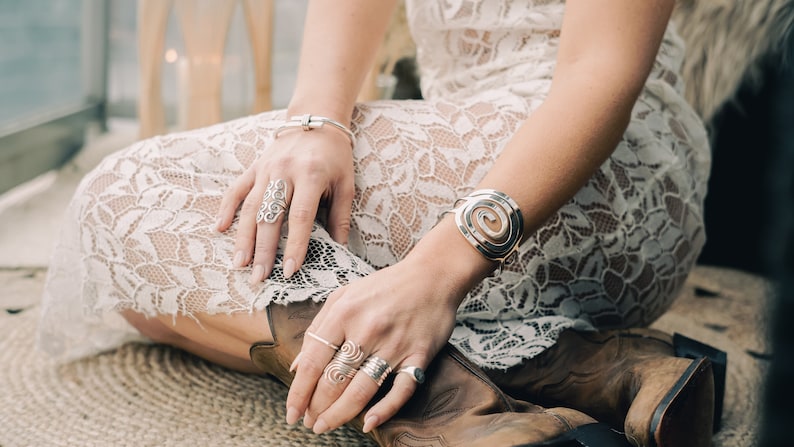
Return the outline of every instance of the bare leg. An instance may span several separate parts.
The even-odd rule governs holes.
[[[262,373],[251,363],[248,351],[252,343],[273,340],[266,316],[263,312],[247,314],[240,313],[228,315],[224,314],[211,315],[204,313],[195,315],[197,320],[182,316],[171,317],[162,315],[155,318],[148,318],[137,312],[126,310],[121,313],[127,321],[145,336],[156,342],[179,348],[212,362],[237,371],[248,373]]]

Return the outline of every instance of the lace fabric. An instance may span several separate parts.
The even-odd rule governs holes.
[[[381,101],[357,105],[353,118],[356,191],[349,247],[336,244],[320,226],[315,226],[306,265],[288,281],[282,276],[280,256],[271,279],[257,286],[249,285],[250,268],[231,269],[236,222],[222,235],[212,229],[223,191],[272,142],[274,129],[283,121],[284,111],[268,112],[201,129],[144,140],[108,157],[83,180],[74,197],[47,277],[39,344],[53,354],[72,359],[104,350],[141,337],[117,313],[128,308],[147,314],[174,314],[254,312],[272,303],[324,299],[334,288],[402,259],[457,198],[467,194],[486,173],[512,134],[543,100],[549,85],[564,4],[557,2],[491,0],[487,2],[408,2],[408,15],[419,50],[425,101]],[[460,308],[451,342],[482,367],[507,368],[550,347],[561,330],[572,327],[583,329],[645,325],[666,311],[693,265],[705,240],[701,211],[710,161],[704,126],[682,98],[680,78],[681,45],[672,28],[667,34],[651,76],[633,112],[631,123],[615,152],[581,191],[520,247],[519,258],[498,277],[487,278],[469,294]]]

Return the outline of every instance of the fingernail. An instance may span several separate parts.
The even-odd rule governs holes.
[[[300,415],[300,414],[296,408],[292,407],[287,408],[286,421],[289,425],[292,425],[298,422]]]
[[[323,419],[318,419],[316,423],[314,424],[313,431],[316,434],[322,434],[326,432],[329,428],[328,426]]]
[[[296,265],[295,261],[291,258],[284,263],[283,271],[284,277],[288,279],[295,273],[296,269]]]
[[[261,282],[264,276],[264,267],[261,265],[256,265],[253,269],[250,280],[250,283],[253,285],[258,283]]]
[[[311,429],[313,428],[315,421],[314,417],[312,416],[307,412],[303,415],[303,422],[305,427]]]
[[[362,429],[363,433],[367,433],[377,426],[379,421],[378,417],[374,415],[370,415],[372,416],[368,416],[365,420],[365,423]]]
[[[233,263],[235,267],[243,267],[243,263],[244,255],[243,251],[237,251],[234,257],[233,262]]]
[[[302,352],[299,352],[297,356],[295,358],[290,366],[289,371],[290,372],[295,372],[297,369],[300,357],[301,357]]]
[[[220,230],[223,220],[223,218],[222,217],[218,217],[216,221],[215,226],[216,231],[222,231]]]

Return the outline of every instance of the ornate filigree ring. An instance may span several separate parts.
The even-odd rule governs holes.
[[[359,345],[347,339],[342,345],[325,368],[323,376],[332,383],[336,384],[341,383],[348,379],[352,379],[355,375],[361,362],[364,358],[364,354]]]
[[[264,194],[261,205],[256,216],[256,224],[263,222],[271,224],[276,222],[279,216],[286,211],[287,207],[286,199],[287,189],[286,181],[282,179],[276,179],[270,181]]]
[[[369,376],[379,386],[381,386],[388,375],[392,370],[391,366],[383,359],[376,356],[369,356],[361,366],[360,370]]]

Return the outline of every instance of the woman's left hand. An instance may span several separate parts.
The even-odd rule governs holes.
[[[380,388],[375,379],[362,370],[356,371],[366,359],[376,357],[385,360],[396,372],[400,367],[415,366],[424,370],[449,338],[454,327],[456,309],[466,291],[433,268],[433,264],[409,257],[404,260],[353,282],[331,294],[307,331],[338,347],[349,341],[353,350],[360,349],[360,358],[353,360],[350,369],[355,375],[340,382],[332,381],[324,371],[336,352],[333,348],[311,336],[305,336],[300,357],[292,367],[298,368],[287,399],[287,422],[293,424],[303,415],[305,425],[316,433],[321,433],[337,428],[356,417],[370,401]],[[418,385],[408,374],[396,374],[392,389],[366,413],[364,429],[365,433],[393,416],[407,401]]]

